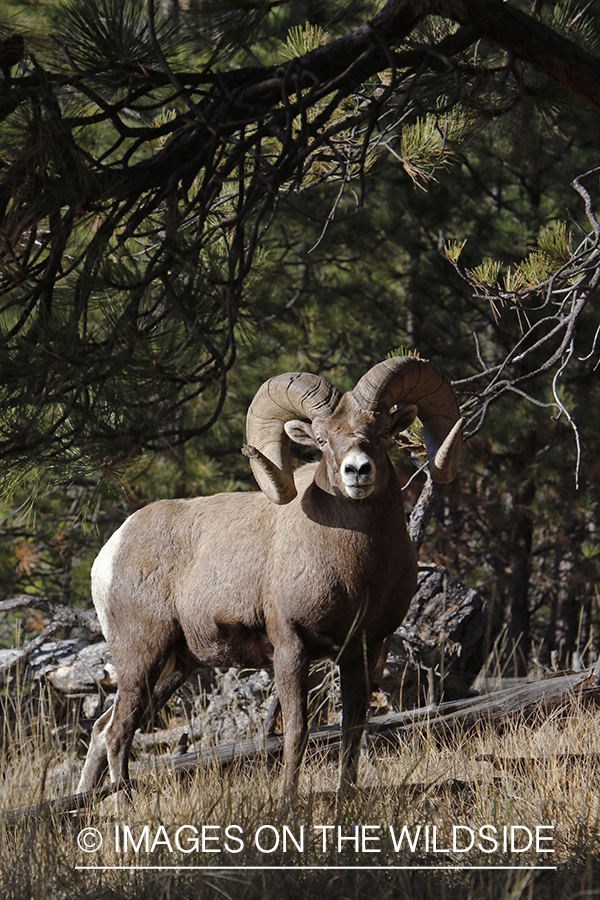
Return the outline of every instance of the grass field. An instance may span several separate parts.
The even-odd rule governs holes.
[[[342,801],[336,796],[336,764],[316,756],[305,761],[298,798],[281,798],[278,770],[264,761],[220,771],[204,767],[185,779],[146,768],[131,799],[110,797],[80,815],[60,816],[52,813],[0,828],[0,896],[6,900],[56,900],[80,898],[127,898],[131,900],[184,900],[207,898],[294,900],[298,898],[411,898],[499,898],[588,898],[600,896],[600,712],[570,707],[536,722],[511,726],[500,734],[488,727],[441,742],[421,733],[411,743],[371,749],[362,756],[360,789]],[[58,739],[49,705],[38,700],[31,710],[24,698],[6,703],[4,709],[1,808],[10,811],[71,790],[82,761]]]

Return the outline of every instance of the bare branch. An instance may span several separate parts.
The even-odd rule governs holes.
[[[42,612],[52,617],[53,621],[57,623],[57,627],[71,627],[75,626],[84,627],[94,633],[102,633],[95,611],[69,607],[54,603],[42,597],[23,594],[15,597],[0,601],[0,614],[19,609],[34,609]]]
[[[8,662],[0,665],[0,674],[7,671],[26,660],[54,634],[62,628],[75,626],[82,627],[93,633],[101,634],[101,628],[95,611],[78,609],[54,603],[43,598],[29,595],[20,595],[0,602],[0,614],[21,609],[34,609],[51,616],[51,620],[36,637],[27,642],[22,648],[15,652],[15,656]]]

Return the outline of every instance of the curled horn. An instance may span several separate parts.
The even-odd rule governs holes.
[[[439,483],[448,483],[456,476],[460,458],[463,425],[454,391],[448,378],[433,362],[412,357],[395,357],[379,363],[373,367],[359,380],[352,393],[360,406],[371,411],[390,410],[393,406],[413,404],[417,406],[418,416],[422,423],[432,480]]]
[[[312,420],[315,416],[330,416],[341,398],[340,392],[322,377],[307,373],[286,373],[271,378],[260,387],[253,400],[248,411],[246,425],[247,443],[241,451],[249,458],[254,476],[259,486],[268,499],[277,504],[289,503],[297,494],[291,465],[290,440],[284,428],[286,422],[296,418]]]

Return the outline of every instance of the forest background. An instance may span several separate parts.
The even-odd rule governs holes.
[[[246,408],[263,380],[283,371],[311,371],[348,390],[368,368],[391,353],[416,352],[437,362],[454,380],[468,423],[461,471],[439,500],[420,557],[443,565],[488,599],[505,674],[523,674],[556,651],[562,667],[592,662],[600,649],[598,498],[600,434],[596,288],[600,229],[593,212],[598,193],[600,11],[596,2],[458,3],[184,0],[41,0],[35,3],[4,2],[0,28],[0,588],[3,597],[27,594],[75,607],[89,607],[89,570],[100,545],[130,512],[153,499],[254,489],[247,461],[241,456]],[[44,633],[48,620],[36,612],[25,619],[4,617],[1,639],[6,647]],[[411,507],[424,485],[417,454],[393,451]]]

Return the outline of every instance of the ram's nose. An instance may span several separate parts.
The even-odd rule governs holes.
[[[364,452],[347,454],[340,468],[342,482],[347,493],[352,499],[361,499],[367,496],[372,491],[375,478],[375,465],[372,459]]]

